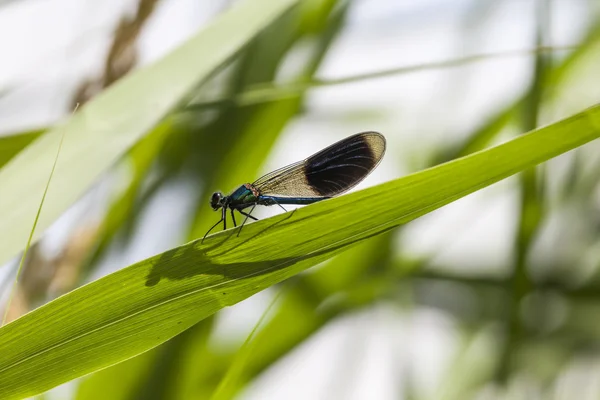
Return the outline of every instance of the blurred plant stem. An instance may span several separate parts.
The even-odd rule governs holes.
[[[394,68],[339,78],[302,80],[294,82],[279,84],[270,83],[251,86],[244,92],[232,97],[225,97],[204,101],[193,102],[181,110],[187,112],[228,105],[245,106],[293,97],[310,89],[329,86],[340,85],[404,74],[414,73],[431,70],[456,67],[489,60],[512,57],[521,57],[550,52],[565,51],[577,49],[578,45],[571,46],[541,46],[530,49],[469,56],[450,60]]]
[[[532,168],[523,172],[519,175],[520,195],[520,213],[516,237],[516,252],[514,265],[511,272],[510,283],[512,290],[507,318],[505,350],[501,354],[497,378],[499,382],[506,384],[514,368],[514,354],[518,351],[524,336],[522,324],[523,300],[532,291],[532,286],[527,269],[528,257],[533,242],[542,222],[544,214],[543,188],[539,185],[543,180],[543,167]],[[536,129],[543,100],[545,77],[549,60],[544,54],[538,54],[535,59],[532,83],[524,103],[522,125],[525,132]],[[537,0],[537,45],[541,47],[550,33],[550,5],[548,0]]]
[[[139,0],[135,15],[132,17],[125,17],[120,20],[118,25],[115,30],[112,42],[107,54],[101,76],[87,80],[81,84],[73,98],[73,105],[78,104],[82,105],[101,91],[122,77],[134,68],[137,61],[137,51],[136,47],[138,39],[143,27],[152,14],[159,0]]]
[[[455,275],[424,270],[416,270],[408,274],[402,274],[396,279],[409,279],[417,281],[430,281],[449,282],[465,284],[473,287],[486,290],[488,289],[499,290],[508,294],[512,294],[514,289],[510,284],[514,282],[512,277],[482,277],[459,275]],[[530,287],[531,291],[551,292],[556,292],[571,300],[584,299],[595,301],[600,301],[600,284],[596,283],[575,288],[570,287],[563,282],[551,279],[547,280],[530,282]],[[500,311],[497,315],[498,319],[503,315]]]
[[[253,340],[257,332],[264,324],[266,319],[286,288],[285,281],[279,288],[278,292],[273,298],[270,303],[264,311],[252,330],[236,354],[235,358],[221,380],[211,397],[211,400],[227,399],[233,397],[244,367],[249,360],[254,350],[254,344]]]
[[[32,240],[37,226],[41,211],[43,207],[52,178],[56,169],[57,162],[65,139],[65,131],[63,131],[49,175],[47,180],[46,185],[39,204],[28,239],[22,254],[14,279],[13,285],[9,292],[9,296],[6,304],[3,318],[0,327],[4,325],[9,321],[8,317],[11,312],[11,304],[16,292],[18,292],[24,297],[20,303],[19,308],[28,308],[29,306],[28,299],[32,296],[31,294],[27,295],[20,290],[19,281],[30,248],[32,244]],[[76,104],[74,109],[73,114],[78,110],[80,104]],[[18,317],[14,311],[12,317]]]

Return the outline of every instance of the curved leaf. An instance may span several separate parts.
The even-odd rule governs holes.
[[[340,252],[348,246],[403,224],[490,184],[600,137],[600,105],[589,110],[496,147],[368,189],[286,213],[248,225],[238,238],[236,228],[213,235],[203,243],[198,240],[157,255],[84,286],[45,305],[0,329],[0,398],[7,399],[33,395],[60,383],[130,358],[162,343],[222,308],[236,303],[258,292]]]

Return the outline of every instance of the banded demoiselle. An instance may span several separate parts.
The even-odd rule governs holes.
[[[287,211],[281,204],[300,205],[307,205],[342,194],[355,186],[367,176],[380,162],[385,152],[386,142],[384,136],[376,132],[362,132],[343,139],[303,160],[266,174],[251,184],[245,183],[226,197],[220,192],[213,193],[209,202],[214,211],[221,209],[221,219],[211,227],[202,240],[221,222],[226,230],[226,211],[230,210],[234,226],[237,226],[234,211],[238,212],[246,217],[242,225],[249,219],[259,220],[250,214],[257,205],[271,206],[276,205]],[[242,210],[252,207],[248,213]]]

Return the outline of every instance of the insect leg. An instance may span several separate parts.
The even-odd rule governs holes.
[[[286,212],[288,211],[280,204],[278,203],[280,202],[276,202],[278,201],[274,199],[276,198],[271,198],[275,203],[276,204]]]
[[[257,204],[253,205],[249,213],[245,213],[244,211],[238,209],[239,212],[246,217],[243,222],[237,235],[238,237],[243,227],[246,223],[248,218],[250,218],[256,221],[258,221],[259,220],[255,217],[251,215],[250,215],[256,206],[256,205]]]
[[[260,220],[259,219],[253,216],[248,213],[246,213],[240,210],[238,210],[239,212],[245,216],[246,216],[246,219],[244,220],[244,224],[248,217],[256,221]],[[250,212],[250,214],[253,210],[255,206],[253,206]]]
[[[231,211],[231,216],[233,221],[234,227],[238,227],[237,226],[234,214],[234,210],[233,208],[229,211]]]
[[[203,237],[201,242],[203,242],[207,235],[219,224],[223,221],[223,215],[222,218],[209,229]]]

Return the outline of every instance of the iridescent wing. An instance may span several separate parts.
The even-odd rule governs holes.
[[[302,161],[289,165],[265,175],[252,184],[262,195],[285,197],[332,197],[340,194],[354,187],[368,175],[380,162],[385,152],[386,144],[385,138],[377,132],[363,132],[344,139],[326,148]]]

